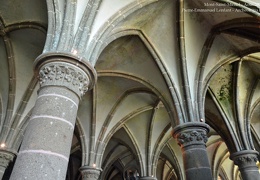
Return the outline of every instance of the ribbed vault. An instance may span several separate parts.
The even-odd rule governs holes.
[[[1,150],[7,150],[15,154],[18,152],[33,107],[37,97],[38,83],[37,74],[34,73],[34,61],[41,53],[56,52],[67,53],[94,67],[97,72],[97,81],[93,89],[82,97],[78,112],[67,175],[67,180],[81,179],[79,168],[84,165],[97,167],[102,169],[101,179],[119,179],[130,175],[141,176],[153,176],[160,180],[175,180],[185,179],[183,166],[182,153],[176,141],[171,134],[173,127],[185,122],[206,122],[211,127],[207,149],[214,178],[220,177],[225,180],[241,179],[238,168],[229,158],[230,154],[238,151],[254,149],[260,152],[260,25],[259,2],[255,0],[199,0],[195,1],[189,0],[182,1],[172,0],[124,0],[113,3],[109,0],[91,0],[87,1],[75,0],[49,0],[45,1],[39,0],[12,0],[1,1],[0,12],[0,143],[5,145]],[[4,176],[8,178],[12,169],[12,163]],[[208,12],[190,12],[194,8],[205,10]],[[229,6],[220,6],[216,3],[230,3]]]

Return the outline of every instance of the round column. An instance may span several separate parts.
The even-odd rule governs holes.
[[[3,176],[7,167],[8,167],[9,163],[13,161],[13,159],[15,156],[15,154],[5,150],[0,150],[0,178],[1,180]]]
[[[233,163],[239,167],[239,170],[243,179],[244,180],[260,180],[260,177],[258,168],[256,165],[257,159],[258,161],[257,157],[259,153],[257,151],[251,150],[244,150],[232,154],[231,153],[230,158],[235,162]]]
[[[79,101],[81,97],[92,85],[95,79],[95,71],[83,64],[80,64],[78,60],[72,57],[66,55],[54,54],[49,54],[46,56],[42,56],[36,60],[36,69],[39,74],[40,86],[36,103],[32,112],[28,126],[26,130],[24,138],[10,179],[13,180],[25,179],[30,180],[40,179],[57,180],[65,180],[73,134]]]
[[[199,179],[208,180],[212,180],[212,177],[211,170],[207,154],[206,147],[206,143],[208,139],[207,136],[208,131],[209,133],[209,128],[205,123],[189,122],[185,123],[178,126],[173,129],[173,135],[177,140],[179,145],[181,146],[184,166],[186,178],[188,180],[201,180]]]
[[[96,168],[89,166],[83,166],[79,169],[82,175],[82,180],[98,180],[101,172],[101,169]]]

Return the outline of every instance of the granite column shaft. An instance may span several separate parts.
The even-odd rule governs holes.
[[[181,146],[184,166],[186,178],[188,180],[212,180],[212,177],[211,170],[207,154],[206,147],[207,138],[207,134],[209,130],[208,126],[204,123],[189,122],[179,125],[173,129],[173,135],[177,140],[179,145]]]
[[[231,154],[230,159],[232,159],[237,166],[239,167],[239,170],[243,179],[244,180],[260,180],[260,176],[258,168],[256,164],[257,160],[258,152],[253,150],[244,150],[242,151],[236,152]]]
[[[39,73],[40,87],[35,105],[31,115],[30,121],[26,130],[24,138],[11,176],[11,180],[27,179],[32,180],[38,179],[61,180],[65,180],[67,169],[71,146],[78,106],[81,96],[86,92],[93,82],[95,74],[93,75],[94,70],[91,71],[83,65],[79,66],[78,60],[70,56],[59,54],[50,54],[52,55],[42,56],[36,61],[36,71]]]

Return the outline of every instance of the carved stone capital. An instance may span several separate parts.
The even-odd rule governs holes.
[[[40,68],[39,73],[39,77],[40,85],[41,87],[53,85],[54,86],[64,86],[78,94],[80,97],[84,95],[88,90],[90,84],[90,80],[86,73],[79,68],[74,65],[68,63],[62,62],[51,62],[49,63],[44,65]]]
[[[97,180],[99,178],[101,171],[101,169],[96,168],[89,166],[83,166],[79,169],[81,172],[82,176],[82,180]]]
[[[80,59],[69,54],[47,53],[49,54],[44,54],[38,57],[35,62],[35,67],[40,83],[40,87],[49,86],[63,86],[71,90],[76,93],[81,98],[87,91],[93,87],[96,81],[96,73],[94,68],[90,65]]]
[[[240,169],[245,167],[256,166],[256,163],[258,159],[257,157],[259,153],[257,151],[251,150],[245,150],[237,152],[231,154],[229,158],[233,160],[235,165],[239,166],[239,170]]]
[[[173,137],[177,139],[178,143],[181,147],[185,147],[191,145],[200,144],[205,145],[208,139],[207,134],[209,132],[209,128],[207,124],[203,123],[188,122],[190,123],[185,123],[175,127],[173,130]]]
[[[0,166],[3,166],[1,167],[7,168],[7,167],[12,160],[13,162],[13,158],[15,157],[15,154],[11,152],[3,150],[0,150]]]

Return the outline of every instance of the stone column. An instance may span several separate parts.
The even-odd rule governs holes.
[[[244,150],[242,151],[236,152],[230,155],[230,160],[231,158],[234,162],[234,164],[238,166],[243,180],[260,180],[260,177],[258,168],[256,165],[257,159],[258,161],[257,157],[259,153],[257,151],[251,150]]]
[[[89,166],[83,166],[79,169],[81,172],[82,176],[82,180],[98,180],[101,172],[101,169],[96,168]]]
[[[150,176],[144,176],[146,177],[142,177],[138,180],[157,180],[157,178]]]
[[[1,180],[3,176],[7,167],[8,167],[9,163],[13,161],[13,159],[15,156],[15,154],[11,152],[4,150],[0,150],[0,178]]]
[[[193,122],[190,122],[179,125],[173,129],[173,135],[177,140],[179,145],[181,146],[184,166],[186,178],[186,180],[212,180],[212,177],[211,170],[206,150],[207,134],[209,131],[209,127],[204,123]]]
[[[65,180],[70,152],[75,122],[80,98],[87,90],[93,86],[96,76],[95,70],[86,64],[81,63],[78,59],[72,56],[64,54],[46,54],[48,55],[43,55],[36,59],[35,69],[39,75],[40,87],[35,105],[31,115],[30,121],[26,130],[24,138],[10,179],[15,180],[25,179],[30,180],[41,180],[45,179],[52,180]]]

